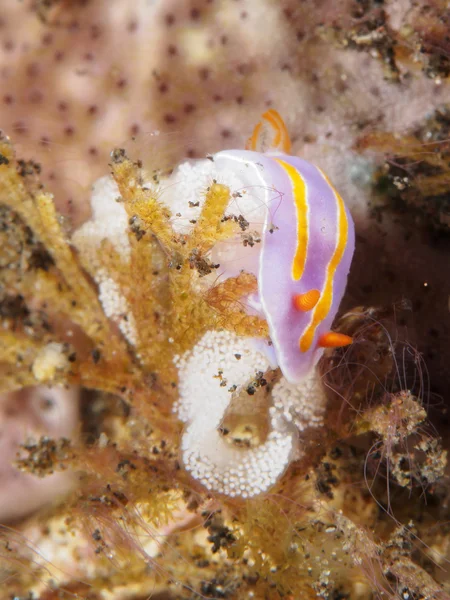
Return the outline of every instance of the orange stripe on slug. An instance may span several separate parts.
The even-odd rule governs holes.
[[[316,305],[319,300],[320,296],[320,291],[316,289],[312,289],[305,293],[295,295],[293,299],[294,306],[298,311],[303,312],[307,312],[313,309]]]
[[[347,335],[330,331],[324,334],[319,338],[318,343],[319,347],[326,348],[333,348],[346,346],[352,344],[353,338]]]
[[[311,346],[317,326],[323,321],[328,314],[332,305],[333,295],[333,282],[336,271],[343,257],[347,243],[348,237],[348,224],[344,202],[327,177],[321,172],[324,178],[333,190],[337,204],[337,241],[335,249],[327,268],[326,277],[325,282],[320,300],[316,306],[310,324],[303,334],[300,340],[300,350],[305,353]]]
[[[296,209],[297,223],[297,245],[294,257],[292,263],[292,276],[294,280],[299,280],[303,274],[306,262],[307,253],[307,249],[309,241],[308,206],[306,195],[306,185],[298,170],[289,164],[279,159],[275,159],[287,173],[291,181],[294,201]]]

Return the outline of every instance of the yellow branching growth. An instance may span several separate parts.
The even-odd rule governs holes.
[[[235,233],[236,229],[234,223],[223,219],[226,208],[230,200],[230,191],[228,187],[217,182],[213,182],[206,192],[205,199],[200,216],[191,236],[190,237],[190,244],[192,248],[196,248],[202,253],[209,251],[218,241],[228,238]]]
[[[113,160],[111,165],[114,178],[118,185],[125,207],[130,218],[131,228],[139,235],[138,231],[149,231],[154,234],[168,253],[174,246],[173,234],[170,222],[170,211],[156,199],[151,190],[145,189],[143,176],[139,167],[127,158],[123,150],[115,150],[112,155]]]
[[[116,150],[113,154],[112,172],[119,189],[130,220],[130,238],[132,249],[132,263],[139,267],[141,279],[145,276],[146,286],[151,286],[152,273],[162,270],[154,267],[154,263],[162,260],[162,256],[157,260],[158,253],[166,257],[165,266],[168,270],[168,293],[161,302],[170,304],[171,313],[157,311],[166,328],[162,337],[172,340],[168,353],[181,352],[192,346],[207,329],[218,325],[216,316],[203,297],[197,284],[197,279],[211,272],[212,268],[206,254],[216,243],[233,235],[236,231],[236,224],[223,219],[230,197],[230,191],[226,186],[213,182],[207,191],[201,214],[191,235],[179,235],[172,230],[169,210],[155,198],[153,193],[145,188],[145,176],[140,166],[130,161],[122,151]],[[240,313],[235,315],[228,315],[231,321],[230,326],[237,331],[248,331],[255,325],[262,331],[263,327],[258,319]],[[148,265],[151,274],[144,275]]]
[[[237,276],[229,278],[223,282],[218,284],[210,289],[205,296],[206,302],[220,315],[219,320],[222,327],[227,328],[235,332],[239,335],[245,335],[257,337],[268,337],[269,334],[267,322],[256,316],[249,315],[246,311],[245,306],[242,301],[245,297],[257,290],[257,281],[254,275],[247,273],[242,273]]]
[[[0,204],[3,223],[2,241],[7,252],[2,259],[0,274],[0,309],[3,319],[2,347],[0,351],[0,363],[11,365],[3,370],[2,389],[6,390],[36,383],[72,383],[123,395],[127,400],[136,402],[147,415],[155,411],[150,401],[151,389],[144,390],[146,378],[139,368],[134,357],[114,325],[107,317],[99,300],[98,291],[81,266],[60,224],[51,195],[43,192],[37,179],[38,165],[16,160],[8,140],[2,136],[0,143]],[[66,346],[64,351],[70,358],[69,369],[46,368],[40,356],[39,368],[33,369],[33,363],[39,351],[52,341]],[[21,359],[11,366],[17,356]]]
[[[58,275],[70,291],[73,301],[78,302],[78,324],[93,341],[101,346],[106,354],[118,350],[120,346],[119,339],[110,336],[110,327],[99,302],[95,290],[88,281],[74,257],[65,235],[57,218],[52,196],[41,191],[35,178],[35,174],[30,167],[21,163],[16,164],[8,141],[4,139],[0,141],[0,153],[8,162],[0,165],[0,197],[2,205],[16,212],[31,229],[37,240],[43,244],[58,270]],[[28,295],[33,294],[32,281],[28,280],[25,285]]]

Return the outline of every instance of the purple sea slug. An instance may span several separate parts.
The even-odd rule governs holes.
[[[213,156],[217,171],[233,171],[249,190],[259,188],[267,208],[262,233],[262,246],[257,267],[251,267],[258,279],[259,302],[263,315],[268,322],[276,359],[285,377],[292,383],[300,382],[318,361],[325,347],[335,347],[349,344],[352,340],[347,336],[329,331],[344,293],[354,249],[354,228],[352,218],[342,199],[325,174],[318,168],[304,160],[289,154],[290,143],[286,128],[280,116],[273,109],[264,113],[247,145],[248,150],[221,151]],[[256,152],[257,148],[269,144],[267,152]]]

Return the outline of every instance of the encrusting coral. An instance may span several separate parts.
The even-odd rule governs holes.
[[[57,110],[80,124],[83,135],[66,123],[63,136],[83,138],[82,147],[93,148],[82,183],[93,183],[90,218],[74,231],[54,206],[65,207],[66,184],[58,179],[53,198],[48,165],[56,164],[59,133],[23,158],[19,113],[10,133],[19,151],[5,134],[0,138],[0,346],[1,392],[15,395],[32,386],[50,386],[52,396],[74,395],[70,420],[32,429],[33,439],[25,439],[13,467],[44,486],[50,477],[67,476],[66,494],[27,519],[11,522],[36,506],[0,516],[0,578],[2,598],[64,599],[212,598],[447,599],[450,593],[448,572],[450,540],[445,450],[426,413],[433,413],[423,359],[402,336],[400,324],[409,311],[407,302],[388,308],[352,307],[354,284],[335,328],[355,342],[347,347],[326,350],[317,370],[301,387],[286,380],[265,354],[269,326],[251,299],[259,283],[253,271],[230,271],[224,280],[218,265],[232,255],[251,257],[261,246],[261,232],[242,208],[237,180],[217,177],[211,157],[197,163],[165,164],[159,155],[139,157],[139,144],[127,143],[138,155],[131,160],[122,145],[110,154],[110,176],[105,176],[108,126],[96,137],[89,91],[85,99]],[[232,61],[219,52],[240,21],[262,22],[266,5],[277,24],[277,40],[289,29],[285,47],[298,43],[317,65],[327,47],[359,65],[365,52],[378,62],[389,84],[407,87],[406,69],[413,64],[424,73],[403,93],[417,106],[436,95],[424,83],[443,89],[446,75],[445,44],[438,21],[442,2],[398,18],[396,3],[359,2],[321,3],[313,8],[286,1],[282,5],[237,3],[227,12],[209,4],[190,7],[189,22],[197,23],[202,13],[218,15],[230,28],[209,47],[196,26],[183,29],[173,3],[164,4],[165,27],[173,32],[172,43],[152,76],[164,101],[151,106],[156,118],[170,126],[179,118],[191,119],[203,97],[189,79],[193,68],[217,106],[234,93],[229,116],[254,97],[288,108],[295,91],[308,96],[295,52],[286,63],[284,45],[271,61],[281,63],[268,87],[260,76],[265,54],[231,50]],[[381,198],[387,182],[389,200],[381,212],[414,206],[419,219],[445,233],[448,162],[444,108],[425,124],[402,136],[379,132],[354,119],[355,151],[374,149],[381,171],[372,163],[363,171]],[[43,43],[42,66],[50,60],[48,48],[67,31],[86,33],[79,23],[101,4],[55,1],[34,4],[54,37]],[[118,67],[104,91],[96,90],[111,124],[124,104],[105,100],[113,89],[122,95],[129,82]],[[352,94],[341,75],[350,76],[337,62],[321,84],[331,99]],[[186,86],[183,93],[170,95],[176,61],[189,35],[189,69],[176,71]],[[30,119],[37,131],[51,121],[49,105],[29,90],[28,101],[37,107]],[[45,68],[55,100],[65,85],[74,100],[77,84]],[[430,130],[435,131],[444,123],[432,149],[422,174],[416,163]],[[227,131],[222,140],[233,137],[221,118],[197,119],[197,128]],[[304,131],[304,147],[311,157],[324,151],[326,135],[323,127],[315,145]],[[10,116],[23,108],[19,92],[8,89],[3,102]],[[397,172],[411,154],[413,179],[405,183]],[[356,266],[356,285],[366,289],[364,266],[360,259]],[[380,302],[381,285],[366,292],[373,302]],[[228,73],[228,63],[236,67],[238,82],[215,71]],[[11,487],[9,502],[30,490]],[[75,424],[79,389],[83,388],[78,429]],[[166,153],[172,156],[186,150],[175,144]],[[122,133],[132,125],[123,119],[116,127]],[[140,94],[131,94],[134,106],[143,106]],[[95,28],[90,31],[93,44],[103,33]],[[171,145],[171,137],[161,136],[160,145]],[[128,34],[139,26],[127,20]],[[44,175],[38,162],[45,151]]]

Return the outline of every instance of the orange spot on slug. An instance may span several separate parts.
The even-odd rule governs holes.
[[[352,344],[353,338],[347,335],[339,333],[333,332],[328,332],[319,337],[318,343],[319,347],[328,348],[343,347]]]
[[[295,308],[299,311],[304,312],[309,311],[315,307],[320,297],[320,291],[316,289],[312,289],[305,293],[295,295],[293,300]]]

